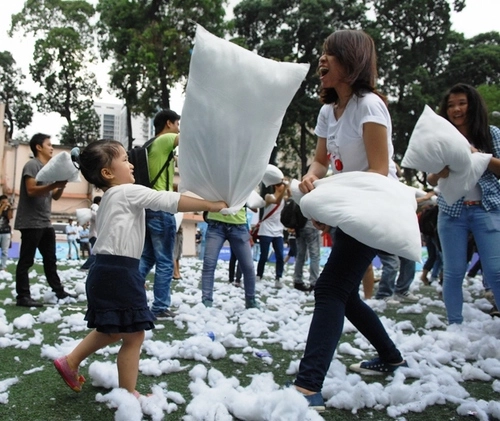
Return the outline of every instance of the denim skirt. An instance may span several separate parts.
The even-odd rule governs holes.
[[[139,273],[139,260],[125,256],[107,255],[97,254],[94,264],[90,268],[86,283],[86,291],[88,303],[88,307],[85,319],[89,328],[94,328],[101,333],[129,333],[153,329],[155,317],[148,307],[145,288],[145,280]]]

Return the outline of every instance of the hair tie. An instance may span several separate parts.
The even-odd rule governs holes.
[[[74,147],[71,151],[70,153],[71,159],[74,165],[77,169],[80,169],[80,148],[78,147]]]

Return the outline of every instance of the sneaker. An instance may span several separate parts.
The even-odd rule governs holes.
[[[294,288],[301,291],[307,292],[311,291],[311,287],[306,286],[304,283],[294,283]]]
[[[68,297],[75,298],[77,298],[77,296],[76,294],[72,294],[65,291],[63,291],[61,292],[56,294],[56,297],[59,299],[64,299]]]
[[[241,286],[241,282],[234,282],[234,286],[238,288],[241,288],[242,284]]]
[[[262,277],[260,276],[256,276],[256,282],[260,282],[262,279]]]
[[[169,309],[167,309],[159,313],[155,313],[154,315],[157,320],[163,320],[167,319],[174,318],[177,314]]]
[[[493,307],[490,311],[489,314],[492,318],[496,317],[500,317],[500,312],[496,306],[497,305],[493,305]]]
[[[21,298],[23,299],[18,299],[16,303],[16,306],[29,307],[43,307],[43,304],[30,298]]]
[[[491,303],[489,304],[495,305],[495,300],[493,292],[490,290],[486,290],[483,295],[485,299],[486,299]]]
[[[258,303],[255,298],[249,298],[251,299],[246,298],[245,301],[245,305],[246,309],[257,308],[255,309],[260,309],[260,305]]]
[[[65,382],[72,390],[76,392],[80,392],[82,384],[86,381],[84,377],[77,372],[77,370],[73,370],[69,367],[66,356],[64,356],[59,358],[54,361],[54,365],[57,370]]]
[[[275,281],[275,288],[279,289],[283,288],[284,284],[282,282],[280,278],[277,278]]]
[[[205,307],[210,308],[212,307],[213,303],[213,301],[211,300],[206,299],[202,299],[202,303]]]
[[[393,373],[397,369],[401,367],[408,367],[407,361],[397,364],[392,364],[386,363],[380,360],[380,358],[375,358],[368,361],[364,361],[360,363],[353,364],[349,367],[352,371],[368,375],[380,375]]]
[[[302,394],[308,402],[309,408],[310,408],[317,411],[318,412],[322,412],[326,410],[324,400],[321,393],[319,392],[309,395]]]
[[[384,297],[378,298],[376,297],[377,300],[381,300],[385,302],[389,305],[400,305],[400,301],[393,298],[393,296],[387,296],[389,297]]]
[[[419,297],[415,296],[415,295],[408,291],[404,292],[406,293],[396,293],[394,296],[394,297],[397,301],[404,302],[417,302],[419,301]]]

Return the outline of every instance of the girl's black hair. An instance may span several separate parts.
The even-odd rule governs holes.
[[[447,113],[449,98],[451,94],[465,94],[467,98],[467,113],[466,120],[468,128],[467,138],[474,147],[486,153],[493,153],[493,144],[488,121],[488,114],[486,105],[483,98],[473,86],[463,83],[458,83],[449,89],[444,96],[441,102],[439,114],[449,121]]]
[[[110,166],[113,159],[120,156],[121,149],[123,146],[120,142],[113,140],[105,140],[99,140],[91,143],[80,152],[79,148],[74,148],[71,152],[72,159],[75,163],[75,166],[80,169],[85,179],[96,187],[100,189],[109,187],[109,181],[102,176],[101,170],[106,167]]]
[[[324,54],[335,56],[346,72],[346,80],[352,88],[354,95],[361,97],[368,92],[372,92],[376,94],[387,104],[386,97],[376,90],[377,68],[377,60],[374,41],[368,34],[360,30],[338,30],[329,35],[325,41],[323,46]],[[322,88],[320,92],[320,98],[322,103],[327,104],[335,103],[338,98],[338,94],[334,88]]]

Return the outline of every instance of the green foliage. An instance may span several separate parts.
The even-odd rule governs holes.
[[[177,83],[185,80],[188,72],[191,52],[195,31],[195,21],[213,33],[220,36],[224,34],[224,8],[225,0],[173,0],[168,2],[139,0],[134,1],[118,0],[100,0],[97,7],[101,18],[98,25],[101,54],[105,58],[111,58],[114,62],[110,72],[112,88],[125,102],[130,114],[142,113],[147,116],[153,116],[159,108],[170,108],[170,89]],[[133,135],[129,132],[129,142]]]
[[[40,112],[56,112],[67,120],[69,129],[65,130],[61,144],[75,144],[81,141],[73,136],[76,132],[72,129],[74,119],[80,120],[75,124],[82,127],[86,125],[93,131],[95,126],[92,114],[87,107],[93,107],[93,101],[101,92],[93,74],[87,68],[95,59],[92,51],[93,45],[94,28],[90,22],[95,13],[93,6],[85,1],[48,0],[41,2],[34,0],[27,0],[21,12],[13,16],[10,34],[17,30],[37,36],[32,64],[29,66],[32,79],[42,87],[44,92],[35,97]],[[90,120],[82,121],[85,116],[89,116]]]
[[[318,97],[319,81],[316,74],[316,66],[322,51],[322,45],[326,37],[337,28],[361,28],[366,20],[366,8],[364,0],[359,0],[347,2],[341,1],[313,0],[306,1],[292,0],[243,0],[234,9],[235,20],[230,24],[234,28],[235,42],[267,58],[289,62],[310,63],[311,67],[306,77],[287,110],[278,139],[279,158],[283,163],[282,169],[286,175],[297,177],[305,173],[308,162],[314,154],[316,137],[313,132],[320,105]]]
[[[19,88],[21,87],[25,78],[20,69],[15,67],[16,63],[10,52],[6,51],[0,52],[0,102],[5,103],[5,117],[8,122],[8,131],[10,140],[14,137],[14,128],[20,129],[24,129],[32,122],[33,112],[31,104],[32,99],[29,93]]]

